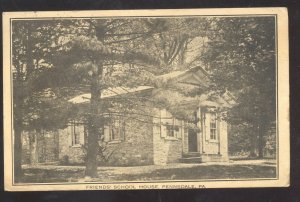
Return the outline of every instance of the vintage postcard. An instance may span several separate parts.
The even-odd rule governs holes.
[[[5,191],[69,190],[179,189],[221,188],[236,187],[272,187],[289,186],[290,151],[289,146],[289,92],[288,17],[286,8],[238,8],[232,9],[127,10],[105,11],[19,12],[3,12],[3,33],[4,129]]]

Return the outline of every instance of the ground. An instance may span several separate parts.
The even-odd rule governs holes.
[[[125,181],[144,181],[167,180],[179,180],[224,179],[260,178],[276,178],[276,164],[274,160],[251,160],[247,161],[243,161],[232,161],[228,163],[214,163],[192,164],[171,164],[160,166],[156,165],[129,167],[98,167],[98,178],[94,179],[88,179],[84,178],[84,166],[66,166],[44,165],[33,166],[27,165],[23,166],[24,176],[21,182],[32,183],[61,182],[78,182],[93,181],[102,182]]]

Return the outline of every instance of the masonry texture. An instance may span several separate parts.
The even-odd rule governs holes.
[[[163,165],[169,163],[174,163],[178,162],[182,155],[182,138],[180,137],[162,137],[161,132],[161,126],[157,120],[153,122],[157,124],[153,126],[153,143],[154,157],[153,155],[154,164],[159,165]],[[158,109],[155,109],[153,114],[156,116],[160,116],[158,115],[160,114]]]
[[[149,109],[143,108],[145,115],[138,115],[139,109],[132,110],[133,115],[129,117],[126,117],[124,122],[125,126],[124,128],[125,132],[124,136],[118,140],[114,140],[108,141],[103,144],[104,150],[103,154],[104,158],[99,156],[98,160],[99,166],[128,166],[149,165],[153,164],[153,148],[152,127],[153,127],[151,115],[152,111]],[[72,145],[72,141],[71,132],[69,128],[65,128],[64,130],[60,130],[60,147],[59,158],[62,164],[80,164],[84,163],[86,156],[85,148],[80,145]],[[84,144],[85,139],[83,135],[80,135],[80,142]],[[84,129],[81,129],[83,134]]]
[[[85,154],[84,149],[82,146],[78,145],[72,145],[72,136],[71,131],[69,127],[66,128],[61,130],[59,130],[59,157],[60,161],[62,164],[75,163],[84,163],[85,159]],[[82,142],[84,141],[84,137],[82,134],[80,137]]]
[[[104,158],[98,158],[99,166],[130,166],[149,165],[153,164],[160,165],[179,162],[184,154],[189,154],[188,147],[188,129],[183,130],[180,136],[172,137],[162,136],[161,123],[152,118],[160,116],[160,110],[156,109],[145,109],[147,116],[136,115],[136,116],[126,119],[124,128],[125,132],[125,136],[121,140],[108,141],[105,147]],[[84,147],[85,141],[83,125],[76,129],[81,131],[80,140],[81,144],[75,145],[72,144],[72,135],[70,127],[50,132],[45,131],[26,133],[23,134],[23,163],[46,163],[59,161],[62,164],[82,164],[85,162],[86,154]],[[205,137],[205,127],[202,123],[200,112],[198,114],[199,120],[198,125],[200,129],[197,134],[197,151],[202,162],[213,161],[228,161],[227,122],[219,120],[218,125],[218,132],[219,136],[217,141],[211,141]]]
[[[182,140],[180,139],[166,138],[168,137],[162,138],[159,133],[154,133],[153,135],[154,159],[154,164],[159,165],[163,165],[169,163],[177,163],[181,157],[182,155]]]
[[[152,117],[161,117],[161,110],[148,108],[142,110],[146,113],[142,115],[137,115],[125,119],[125,133],[124,137],[117,140],[109,141],[105,143],[104,158],[98,158],[99,166],[132,166],[149,165],[153,164],[160,165],[179,162],[183,155],[189,154],[188,130],[186,129],[181,132],[181,135],[174,137],[167,137],[162,135],[161,122]],[[84,164],[86,157],[86,152],[83,146],[86,142],[85,138],[83,125],[76,128],[81,132],[80,139],[80,144],[76,145],[72,144],[72,132],[70,126],[63,129],[55,130],[51,132],[42,131],[36,132],[37,131],[28,132],[23,134],[23,164],[30,163],[40,163],[59,162],[66,165],[80,164]],[[216,161],[228,161],[227,122],[218,120],[218,137],[216,142],[205,138],[205,126],[201,117],[200,109],[197,114],[199,122],[197,124],[200,129],[197,134],[197,152],[201,158],[201,162]],[[132,113],[138,114],[138,109]]]
[[[103,161],[100,162],[101,164],[115,166],[130,166],[145,165],[149,165],[153,164],[153,150],[152,129],[152,118],[141,117],[134,117],[140,121],[129,119],[125,122],[125,138],[120,142],[110,142],[107,144],[107,148],[104,155],[108,155],[113,152],[109,158],[107,162]]]

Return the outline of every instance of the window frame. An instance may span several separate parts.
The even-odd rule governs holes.
[[[219,142],[219,122],[218,113],[212,110],[211,111],[207,110],[204,114],[204,123],[205,133],[204,131],[205,139],[206,141],[215,143]],[[214,121],[211,120],[215,119],[214,120]]]
[[[103,126],[104,136],[106,140],[107,143],[117,143],[121,142],[125,140],[125,119],[120,116],[114,116],[112,114],[108,114],[109,118],[110,116],[110,120],[109,124]],[[116,124],[115,123],[116,120],[118,124],[118,127],[112,125]],[[114,132],[117,127],[117,135],[115,134],[113,135]],[[117,117],[117,119],[115,118]],[[106,127],[106,131],[105,129]],[[108,131],[108,135],[107,133]]]
[[[209,139],[213,141],[217,141],[218,140],[217,138],[217,134],[218,128],[217,123],[218,119],[217,121],[217,116],[215,112],[210,112],[211,116],[210,114],[209,130],[210,134],[209,135],[210,138]],[[214,120],[212,123],[213,118]],[[214,119],[213,117],[214,115]],[[212,127],[213,126],[215,127]]]
[[[81,123],[77,121],[73,120],[73,122],[72,120],[70,124],[71,132],[71,146],[74,147],[81,147],[83,145],[81,141],[81,135],[79,131],[81,131],[77,128],[80,127],[82,124],[84,128],[85,127],[84,124]],[[83,133],[83,137],[84,139],[84,135]]]
[[[181,120],[179,120],[172,116],[172,114],[171,114],[165,110],[166,111],[161,110],[161,115],[163,111],[164,112],[166,113],[163,113],[165,117],[162,117],[162,114],[161,117],[161,127],[164,127],[164,130],[160,130],[161,132],[161,138],[165,138],[167,140],[175,140],[182,139],[184,127],[183,121]],[[178,124],[175,123],[178,122]]]
[[[166,132],[166,137],[169,138],[178,138],[175,136],[174,121],[175,123],[174,119],[173,117],[171,123],[166,122],[166,126],[165,124],[166,130],[165,130]]]

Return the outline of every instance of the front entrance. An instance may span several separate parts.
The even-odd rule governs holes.
[[[193,129],[189,129],[188,132],[188,151],[191,152],[196,152],[198,151],[197,142],[198,142],[197,139],[197,132]]]

